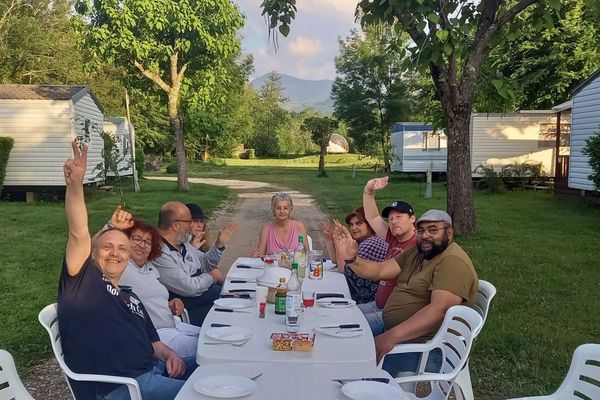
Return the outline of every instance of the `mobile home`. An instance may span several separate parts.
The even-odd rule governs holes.
[[[446,172],[447,150],[447,143],[445,134],[441,130],[434,131],[433,125],[414,122],[396,122],[391,129],[392,159],[391,170],[401,172],[424,172],[428,170],[432,170],[432,172]]]
[[[19,85],[0,85],[0,136],[9,136],[14,138],[14,146],[10,153],[6,169],[4,187],[31,187],[64,186],[63,166],[66,159],[72,156],[71,141],[75,138],[88,144],[89,148],[87,169],[83,183],[98,182],[94,169],[102,160],[103,141],[100,135],[103,128],[103,108],[89,88],[85,86]]]
[[[126,118],[122,117],[106,116],[104,119],[104,127],[103,131],[112,136],[116,144],[119,156],[119,161],[117,168],[119,176],[133,175],[133,167],[131,147],[131,137],[129,127],[129,123]],[[108,172],[108,176],[114,177],[115,175],[113,171]]]

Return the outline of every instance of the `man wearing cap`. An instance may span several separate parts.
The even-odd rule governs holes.
[[[159,214],[158,229],[163,239],[163,254],[152,262],[160,275],[159,281],[169,290],[170,298],[177,297],[181,298],[189,314],[191,323],[200,326],[215,300],[220,294],[222,288],[220,284],[223,279],[222,273],[216,269],[227,243],[237,228],[236,223],[231,223],[219,231],[215,244],[209,251],[205,253],[195,248],[189,241],[193,220],[191,211],[185,204],[178,202],[167,202],[161,208]]]
[[[389,246],[385,259],[389,259],[397,256],[404,251],[416,247],[416,236],[414,230],[415,219],[413,207],[407,202],[400,200],[396,200],[383,209],[380,217],[375,198],[375,191],[383,189],[387,186],[388,177],[370,179],[366,184],[363,191],[363,206],[365,210],[365,217],[378,236],[387,242]],[[395,285],[395,280],[380,280],[374,301],[359,306],[369,324],[374,335],[382,334],[384,327],[384,323],[382,315],[382,311]],[[382,218],[387,218],[387,222]]]
[[[356,256],[356,245],[345,228],[338,224],[334,236],[336,247],[357,274],[366,279],[395,279],[396,284],[383,310],[383,318],[385,325],[385,332],[375,337],[375,341],[378,363],[397,343],[425,342],[433,337],[444,319],[446,311],[452,306],[462,304],[473,305],[478,287],[478,278],[470,258],[453,239],[452,219],[445,211],[432,209],[424,213],[416,222],[417,247],[401,253],[397,258],[377,263]],[[401,371],[416,371],[419,359],[418,353],[411,357],[404,354],[387,356],[383,367],[394,375]],[[438,371],[441,366],[441,354],[437,353],[430,356],[426,367],[427,371]]]

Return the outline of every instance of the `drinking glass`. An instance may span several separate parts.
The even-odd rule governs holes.
[[[315,292],[313,291],[303,291],[302,294],[302,298],[303,304],[305,308],[310,308],[314,306],[315,300]]]
[[[311,250],[310,253],[310,261],[308,274],[309,278],[318,280],[323,278],[323,254],[322,250]]]

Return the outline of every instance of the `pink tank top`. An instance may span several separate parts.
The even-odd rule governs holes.
[[[294,250],[297,245],[298,241],[298,232],[296,222],[292,219],[292,229],[288,238],[287,242],[281,243],[277,240],[272,222],[268,224],[268,234],[267,243],[266,254],[273,254],[278,251],[282,251],[284,248],[288,250]]]

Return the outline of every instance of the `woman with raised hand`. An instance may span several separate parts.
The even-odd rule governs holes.
[[[292,219],[293,202],[291,196],[286,193],[278,193],[273,196],[271,200],[271,207],[273,215],[273,220],[263,225],[259,238],[258,247],[252,250],[252,257],[260,257],[268,254],[270,255],[280,251],[289,252],[293,252],[298,245],[298,239],[301,234],[304,239],[304,250],[308,251],[307,237],[306,230],[302,222]]]

